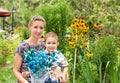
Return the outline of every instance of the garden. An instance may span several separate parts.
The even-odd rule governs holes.
[[[44,35],[39,39],[44,40],[44,37],[47,32],[52,31],[56,33],[59,37],[59,42],[60,44],[58,49],[62,51],[66,58],[69,64],[68,69],[69,67],[69,79],[68,83],[120,83],[120,1],[118,0],[8,0],[1,0],[0,7],[9,11],[11,15],[7,16],[1,16],[0,14],[0,83],[16,83],[16,80],[13,74],[14,53],[16,49],[20,43],[28,38],[29,38],[30,34],[29,29],[27,28],[29,20],[32,16],[36,15],[40,15],[44,17],[46,21],[46,25]]]

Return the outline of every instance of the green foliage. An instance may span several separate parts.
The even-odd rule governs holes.
[[[99,57],[101,59],[102,63],[105,63],[106,65],[107,61],[111,61],[109,62],[114,64],[115,62],[116,64],[117,58],[117,53],[116,55],[117,46],[116,41],[117,43],[116,37],[111,35],[112,36],[103,36],[102,38],[98,38],[94,43],[93,41],[91,48],[94,54],[94,56],[95,60],[99,60]]]
[[[79,58],[80,61],[79,62],[77,62],[77,65],[79,65],[79,67],[77,66],[77,68],[76,69],[78,70],[78,68],[79,68],[79,72],[78,71],[76,71],[76,75],[77,76],[76,79],[77,81],[79,80],[82,81],[82,83],[95,83],[95,79],[98,76],[94,75],[94,73],[93,72],[97,73],[95,71],[93,71],[94,70],[95,65],[94,66],[91,63],[88,57],[86,55],[80,58],[79,58],[80,56],[77,56],[77,58]],[[96,77],[95,76],[96,76]],[[76,83],[76,82],[75,83]],[[78,83],[78,82],[77,83]]]
[[[20,36],[22,40],[25,40],[29,38],[30,36],[30,30],[26,27],[22,26],[24,27],[21,27],[20,32]]]
[[[0,30],[0,39],[5,38],[5,31],[4,30]]]
[[[14,6],[16,8],[16,12],[14,14],[14,22],[15,27],[20,26],[26,26],[24,27],[23,27],[20,33],[22,40],[26,39],[30,36],[29,31],[26,27],[31,16],[36,15],[41,15],[45,18],[47,22],[46,31],[45,33],[52,31],[56,32],[59,36],[60,45],[59,49],[63,49],[66,57],[69,63],[69,79],[70,77],[69,83],[72,83],[73,76],[74,56],[74,49],[70,49],[69,45],[66,42],[65,36],[66,32],[66,26],[67,28],[70,24],[72,20],[70,20],[74,17],[73,15],[86,18],[87,19],[86,23],[90,25],[90,29],[92,27],[94,23],[98,23],[101,27],[105,27],[105,30],[111,34],[115,34],[116,36],[120,36],[120,32],[119,34],[120,28],[120,14],[120,1],[118,0],[64,0],[35,0],[31,1],[25,0],[1,0],[0,6],[5,9],[11,11]],[[96,83],[103,82],[99,80],[105,80],[104,82],[108,83],[109,82],[114,83],[118,83],[120,78],[120,60],[117,55],[116,52],[116,48],[118,48],[118,46],[116,46],[116,39],[113,35],[109,37],[104,37],[101,39],[96,39],[90,47],[94,55],[91,59],[88,60],[89,64],[89,68],[87,69],[91,68],[91,71],[94,77]],[[87,62],[84,62],[84,58],[79,55],[80,54],[80,50],[78,50],[77,60],[76,69],[76,83],[87,83],[86,77],[87,78],[89,77],[88,72],[86,69],[87,65],[88,67]],[[8,54],[12,55],[14,54],[12,54],[15,49],[16,45],[21,42],[21,38],[20,40],[14,39],[16,40],[12,40],[8,41],[11,43],[7,44],[6,44],[6,40],[0,40],[0,49],[0,54],[3,49],[1,49],[1,48],[5,48],[9,49],[9,50]],[[3,79],[1,76],[0,81],[2,83],[7,83],[9,79],[9,83],[15,83],[14,78],[12,82],[12,80],[13,76],[11,76],[12,72],[12,68],[10,68],[10,73],[8,68],[8,70],[2,69],[4,70],[0,70],[0,72],[2,72],[0,76],[3,75]],[[11,24],[12,20],[11,15],[10,17],[6,17],[5,22],[5,27],[9,32],[11,29]],[[102,74],[102,68],[104,68],[105,74],[103,78],[99,79],[100,77],[99,73],[100,74]],[[13,61],[13,57],[6,56],[8,57],[1,60],[5,59],[5,63],[8,59],[12,61]],[[2,18],[0,21],[0,28],[2,28]],[[0,35],[1,37],[0,38],[6,38],[6,36]],[[10,75],[7,75],[9,71]],[[3,55],[0,55],[0,59],[1,57]]]
[[[3,40],[0,40],[0,66],[1,66],[5,65],[7,56],[10,54],[10,51],[8,47],[6,46],[8,45],[7,41]]]
[[[21,41],[20,37],[15,38],[14,36],[7,38],[7,40],[3,38],[4,39],[0,39],[0,77],[1,75],[0,79],[0,83],[9,83],[7,82],[11,83],[15,83],[16,81],[16,80],[13,74],[13,65],[14,57],[14,53],[17,47],[20,43]],[[2,51],[2,56],[1,54]]]
[[[46,33],[50,31],[52,31],[58,34],[59,38],[60,46],[59,44],[59,49],[63,49],[61,50],[65,51],[65,47],[63,47],[67,44],[65,43],[66,39],[65,37],[66,33],[66,27],[70,25],[69,24],[72,18],[70,18],[70,13],[71,13],[73,12],[69,4],[69,3],[66,2],[66,1],[62,1],[64,2],[57,3],[53,5],[49,5],[49,4],[42,6],[38,7],[35,11],[35,14],[37,14],[41,15],[45,18],[46,22],[45,34]]]
[[[5,65],[8,60],[9,62],[9,58],[13,57],[11,58],[13,58],[14,52],[16,48],[21,41],[18,36],[16,40],[16,38],[14,39],[13,40],[11,36],[9,40],[9,38],[5,39],[6,37],[5,38],[1,38],[0,41],[0,66],[1,66]]]
[[[106,27],[106,29],[109,33],[114,34],[117,36],[120,36],[120,32],[119,34],[120,28],[119,29],[120,23],[119,25],[120,19],[119,10],[120,6],[119,4],[120,2],[117,0],[70,0],[72,1],[67,0],[71,3],[71,5],[76,12],[75,11],[76,15],[76,16],[83,17],[88,20],[87,21],[87,22],[93,25],[95,23],[97,23],[104,27]]]
[[[0,83],[16,83],[16,80],[13,74],[13,66],[12,65],[8,65],[8,66],[1,68],[0,69],[0,77],[1,75],[0,79]],[[13,60],[12,58],[11,60]]]
[[[110,80],[112,79],[108,77],[110,77],[115,78],[113,77],[112,77],[114,73],[112,72],[114,72],[114,68],[115,68],[117,63],[118,63],[117,55],[116,50],[117,52],[117,43],[116,45],[117,40],[116,37],[111,35],[112,36],[104,36],[101,38],[99,38],[94,42],[93,43],[90,48],[91,48],[91,49],[93,53],[93,58],[96,63],[96,65],[97,65],[99,69],[98,72],[99,70],[99,74],[103,79],[104,77],[103,81]]]

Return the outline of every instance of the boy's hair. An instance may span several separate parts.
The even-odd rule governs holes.
[[[45,41],[46,43],[46,39],[49,37],[54,37],[58,42],[58,35],[56,33],[52,32],[48,32],[45,37]]]
[[[41,16],[33,16],[30,20],[28,24],[28,27],[30,27],[34,21],[40,21],[44,22],[44,28],[46,24],[46,23],[45,19]]]

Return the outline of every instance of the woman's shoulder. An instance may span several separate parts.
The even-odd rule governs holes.
[[[19,46],[16,48],[15,53],[19,53],[19,55],[23,57],[24,56],[24,52],[27,48],[28,47],[26,42],[24,41],[22,42],[21,42]]]
[[[45,49],[44,42],[44,40],[39,40],[39,44],[40,48]]]
[[[19,48],[27,48],[29,46],[26,41],[23,41],[23,43],[22,41],[18,47]]]
[[[44,45],[44,40],[39,40],[39,44],[42,45]]]
[[[21,42],[19,46],[18,47],[18,48],[26,50],[31,47],[34,47],[39,50],[45,49],[44,42],[45,41],[39,41],[39,45],[36,46],[30,45],[26,42],[26,40],[22,42]]]

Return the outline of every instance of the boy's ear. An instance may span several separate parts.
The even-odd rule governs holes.
[[[59,41],[58,44],[59,46]]]
[[[45,46],[45,42],[43,42],[44,47]]]

